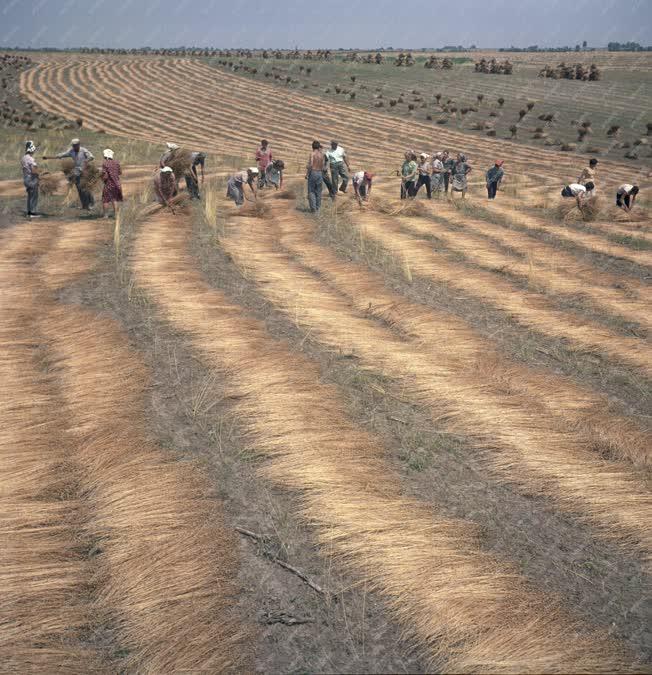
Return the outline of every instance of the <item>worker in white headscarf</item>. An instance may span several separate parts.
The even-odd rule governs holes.
[[[21,165],[23,176],[24,185],[27,193],[27,215],[29,218],[40,217],[37,211],[39,188],[39,174],[36,161],[33,156],[37,149],[32,140],[26,142],[25,147],[25,153],[21,160]]]

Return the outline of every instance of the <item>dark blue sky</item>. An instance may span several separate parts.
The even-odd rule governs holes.
[[[117,47],[156,46],[278,47],[321,48],[394,46],[429,47],[457,44],[490,47],[537,44],[541,46],[575,45],[585,40],[592,46],[605,46],[610,41],[636,41],[646,45],[652,44],[652,0],[411,0],[407,2],[399,0],[275,0],[242,2],[238,0],[0,0],[0,46],[98,46]]]

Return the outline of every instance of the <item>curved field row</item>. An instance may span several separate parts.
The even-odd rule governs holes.
[[[503,226],[474,218],[448,204],[440,203],[433,208],[431,217],[444,224],[450,224],[464,229],[463,231],[481,235],[505,248],[511,249],[536,266],[540,266],[553,272],[558,270],[565,275],[581,280],[585,289],[595,286],[601,289],[607,287],[613,293],[625,300],[632,297],[632,293],[646,302],[652,302],[652,287],[635,279],[627,279],[607,272],[597,267],[584,257],[580,258],[549,243],[541,241],[524,231]]]
[[[222,242],[224,248],[260,285],[260,292],[282,311],[330,347],[356,354],[362,364],[404,384],[403,396],[428,408],[437,422],[447,418],[452,432],[464,435],[478,447],[491,449],[490,460],[512,480],[525,484],[528,488],[555,495],[561,503],[586,514],[603,527],[608,536],[623,536],[648,555],[652,552],[652,538],[646,533],[648,520],[652,518],[652,502],[646,498],[646,490],[626,466],[607,464],[590,451],[586,442],[577,434],[551,425],[549,416],[533,410],[532,401],[490,386],[485,380],[468,371],[461,373],[460,360],[465,354],[451,358],[446,354],[453,350],[455,327],[447,340],[444,326],[438,342],[445,348],[409,344],[353,309],[349,300],[330,289],[287,253],[277,249],[269,220],[250,219],[237,228],[237,232]],[[290,214],[277,217],[291,219]]]
[[[93,593],[83,630],[109,630],[120,654],[109,670],[168,672],[183,670],[219,670],[241,667],[246,656],[242,630],[229,614],[235,602],[233,585],[234,543],[223,527],[208,484],[193,463],[178,463],[148,441],[142,392],[148,377],[114,322],[73,306],[56,304],[53,295],[93,267],[95,246],[109,234],[105,224],[84,220],[47,228],[48,233],[59,235],[51,247],[40,249],[41,259],[30,271],[24,287],[27,297],[34,296],[39,302],[21,308],[34,324],[48,358],[51,379],[60,395],[54,412],[70,449],[64,461],[53,455],[78,486],[85,517],[70,520],[83,528],[83,541],[93,542],[99,553],[93,557]],[[22,638],[35,645],[37,658],[48,654],[48,644],[35,627],[24,625]],[[70,591],[74,597],[83,597],[90,580],[78,579]],[[42,229],[30,224],[19,229],[16,236],[31,239]],[[55,593],[51,610],[67,622],[66,605],[59,606]],[[35,330],[26,330],[14,339],[31,340]],[[38,607],[35,613],[48,619],[47,606]],[[37,251],[29,251],[20,262],[23,267]],[[78,672],[84,661],[75,659],[73,671]],[[70,630],[77,628],[74,616],[69,619]],[[62,545],[60,556],[72,554]],[[79,548],[80,537],[75,538],[73,551]],[[91,664],[87,670],[98,671],[98,664]],[[65,636],[57,641],[66,646]]]
[[[482,338],[463,320],[447,312],[438,312],[431,308],[411,302],[401,295],[388,291],[383,278],[347,260],[342,262],[330,249],[315,242],[315,227],[311,221],[296,212],[289,218],[279,218],[275,222],[279,229],[280,242],[285,250],[340,293],[345,295],[358,311],[386,322],[402,332],[403,339],[409,339],[422,352],[431,354],[438,363],[448,363],[459,376],[471,374],[483,382],[492,382],[498,390],[504,389],[507,383],[510,391],[523,395],[528,407],[559,417],[590,440],[592,446],[641,466],[649,465],[652,458],[652,439],[650,432],[638,428],[630,419],[610,411],[607,400],[561,376],[507,361],[497,353],[490,341]]]
[[[444,255],[436,252],[425,242],[402,233],[394,220],[378,215],[352,214],[351,219],[361,230],[361,236],[377,242],[400,260],[415,274],[445,284],[471,296],[485,301],[490,305],[507,313],[513,320],[542,334],[568,340],[574,348],[589,352],[597,351],[640,369],[647,374],[652,373],[651,349],[641,340],[615,335],[602,327],[556,309],[543,298],[535,294],[517,290],[513,285],[489,272],[473,269],[451,261]]]
[[[202,358],[209,366],[225,373],[233,389],[236,414],[248,427],[257,450],[268,459],[263,471],[276,485],[301,492],[301,512],[314,528],[318,538],[337,558],[382,595],[406,629],[440,666],[459,671],[490,669],[495,672],[516,671],[604,670],[615,667],[602,644],[578,633],[579,625],[568,626],[568,619],[559,615],[554,603],[541,605],[543,598],[527,590],[519,578],[499,571],[501,564],[472,545],[473,532],[466,523],[437,518],[428,507],[400,494],[393,471],[383,460],[384,451],[375,438],[359,430],[347,419],[333,387],[321,383],[318,369],[299,354],[271,340],[260,322],[249,319],[219,291],[206,284],[186,250],[190,227],[184,218],[173,220],[163,215],[150,220],[139,235],[132,261],[137,279],[175,328],[189,335]]]
[[[152,130],[166,128],[166,112],[171,106],[157,83],[170,81],[178,90],[172,109],[177,117],[176,130],[183,129],[180,140],[197,142],[196,132],[206,140],[201,144],[212,149],[217,145],[230,148],[231,152],[251,153],[252,141],[238,145],[231,142],[241,124],[250,135],[255,129],[270,136],[276,146],[291,153],[306,147],[313,136],[320,135],[330,126],[348,147],[353,156],[381,157],[385,164],[389,153],[397,153],[397,144],[431,144],[435,134],[438,144],[455,144],[470,148],[483,157],[493,156],[496,151],[509,152],[516,161],[521,161],[531,168],[535,159],[541,156],[541,167],[548,167],[553,159],[561,169],[569,160],[563,153],[537,152],[508,142],[472,139],[459,132],[445,132],[417,122],[403,122],[367,111],[361,119],[360,111],[343,106],[330,105],[327,112],[315,99],[288,92],[280,101],[275,87],[226,74],[204,65],[178,59],[170,59],[161,63],[151,60],[133,60],[132,85],[113,97],[102,91],[100,78],[78,82],[79,91],[66,92],[66,97],[61,100],[58,87],[45,87],[46,96],[38,95],[40,105],[47,107],[50,99],[55,98],[72,113],[82,111],[89,115],[89,123],[95,126],[93,115],[98,114],[105,128],[109,111],[124,129],[134,122],[135,110],[149,122],[138,127],[138,133],[152,139]],[[53,60],[41,68],[56,70],[69,67],[78,75],[79,63],[94,62],[86,57],[74,65],[64,60]],[[121,77],[120,72],[126,70],[125,61],[101,59],[112,66],[103,71],[110,77]],[[22,79],[24,90],[29,94],[38,82],[26,75]],[[267,101],[265,118],[251,112],[262,100]],[[619,165],[611,164],[611,175],[629,175],[629,170]],[[84,90],[90,86],[97,87],[93,97],[97,102],[89,101]],[[129,105],[116,111],[115,106],[119,100],[129,100]],[[287,133],[287,146],[275,139],[276,130],[281,138]],[[157,101],[157,106],[145,105],[150,97]],[[190,125],[179,124],[187,118],[193,121]],[[193,118],[198,114],[201,119],[196,127]],[[217,131],[220,136],[214,140],[209,137]],[[302,133],[296,130],[297,124],[306,130]],[[120,133],[114,123],[110,130]],[[202,116],[199,112],[200,105],[206,111]]]
[[[630,261],[643,266],[652,266],[652,252],[644,251],[637,251],[629,247],[613,243],[598,235],[576,230],[560,225],[556,225],[537,217],[526,214],[516,209],[514,204],[507,198],[500,203],[493,202],[482,205],[490,212],[506,219],[508,223],[518,227],[542,230],[553,235],[558,239],[580,245],[590,251]]]
[[[527,281],[529,291],[559,294],[579,294],[589,299],[594,307],[601,308],[614,316],[621,316],[648,328],[652,327],[652,317],[647,303],[626,297],[616,290],[602,287],[591,287],[579,279],[561,272],[535,265],[534,259],[520,260],[504,253],[497,247],[482,237],[465,231],[451,231],[434,220],[415,217],[402,217],[395,220],[404,230],[418,235],[433,236],[450,250],[462,254],[465,260],[484,268]]]

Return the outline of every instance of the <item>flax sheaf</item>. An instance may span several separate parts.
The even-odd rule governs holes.
[[[138,282],[155,301],[164,317],[177,329],[189,335],[204,362],[227,375],[237,415],[248,428],[254,448],[268,460],[261,470],[276,486],[296,490],[300,496],[300,514],[313,526],[319,542],[336,556],[337,561],[381,594],[402,624],[438,666],[453,671],[531,672],[600,671],[628,667],[618,654],[618,649],[567,617],[552,600],[530,590],[503,563],[481,552],[474,543],[475,530],[466,523],[437,518],[430,508],[400,493],[397,477],[383,459],[383,448],[347,418],[335,388],[321,383],[319,370],[312,362],[269,337],[262,323],[248,318],[219,291],[204,282],[186,248],[190,222],[162,214],[149,220],[137,239],[132,261]]]
[[[37,229],[27,225],[7,231],[3,239],[0,263],[0,465],[0,672],[92,672],[104,669],[102,659],[93,647],[83,639],[89,627],[91,614],[86,589],[93,573],[82,551],[83,542],[80,538],[80,523],[83,519],[75,484],[76,478],[70,466],[70,449],[59,413],[60,407],[53,382],[43,368],[34,318],[40,310],[40,295],[32,282],[31,257],[46,249],[52,236],[50,229]]]
[[[517,289],[511,284],[489,272],[472,268],[450,260],[444,255],[433,250],[429,244],[402,232],[394,219],[375,214],[359,214],[351,213],[351,221],[360,229],[362,237],[376,242],[410,267],[411,273],[449,286],[502,310],[515,321],[542,334],[568,340],[571,348],[591,353],[598,352],[639,369],[647,375],[652,374],[652,349],[644,342],[638,339],[615,335],[601,326],[585,321],[570,313],[557,310],[544,298],[528,292]]]
[[[652,537],[647,524],[652,518],[652,503],[644,483],[625,465],[606,462],[591,452],[587,440],[577,433],[551,423],[550,417],[533,408],[531,400],[467,372],[460,374],[459,359],[447,359],[444,351],[432,357],[420,347],[408,343],[355,311],[347,299],[329,289],[318,279],[274,245],[272,223],[251,218],[244,227],[233,228],[234,236],[223,241],[223,246],[260,284],[260,292],[298,324],[309,329],[316,338],[335,349],[344,349],[356,354],[364,366],[373,368],[403,383],[403,395],[430,408],[436,419],[446,418],[450,429],[466,436],[481,448],[489,448],[492,463],[509,478],[554,496],[561,505],[589,517],[605,535],[637,548],[648,558],[652,549]],[[451,340],[442,328],[442,345]]]
[[[640,427],[631,418],[612,412],[608,399],[563,377],[542,369],[511,362],[496,352],[494,345],[471,329],[467,322],[451,314],[411,302],[403,296],[389,291],[382,277],[348,261],[343,261],[330,249],[315,242],[315,227],[312,221],[295,212],[289,217],[282,217],[282,211],[277,207],[280,242],[289,252],[339,292],[345,294],[356,309],[384,321],[413,340],[420,350],[428,352],[440,363],[448,363],[461,376],[475,375],[479,382],[493,381],[499,390],[523,394],[530,397],[527,406],[545,415],[549,413],[563,420],[582,435],[599,451],[642,467],[649,466],[652,460],[652,438],[649,431]]]
[[[48,304],[38,322],[51,357],[51,369],[61,386],[66,410],[68,430],[75,443],[81,485],[91,516],[86,526],[88,534],[96,540],[102,552],[98,559],[96,612],[102,621],[114,624],[125,652],[124,669],[134,672],[224,671],[246,667],[249,652],[244,645],[245,632],[231,612],[236,602],[233,580],[237,563],[232,535],[227,531],[210,485],[194,462],[177,462],[150,442],[145,428],[144,393],[148,375],[115,322],[73,306]],[[109,234],[92,221],[64,226],[60,237],[38,266],[45,285],[53,292],[91,269],[97,243]]]

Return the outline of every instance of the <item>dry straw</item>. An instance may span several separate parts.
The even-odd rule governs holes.
[[[187,333],[206,362],[226,375],[234,390],[235,412],[247,426],[255,448],[269,460],[261,471],[278,486],[300,491],[301,515],[311,523],[320,542],[334,554],[337,562],[363,578],[370,588],[381,593],[406,629],[417,640],[438,667],[454,671],[539,672],[607,670],[624,667],[620,655],[604,636],[588,635],[578,623],[572,621],[548,599],[528,590],[517,576],[499,571],[505,566],[472,545],[475,533],[467,524],[435,517],[431,509],[400,493],[397,478],[383,459],[383,447],[347,419],[335,389],[323,383],[316,365],[269,338],[262,324],[247,318],[222,293],[206,285],[185,248],[191,224],[163,214],[151,220],[141,232],[134,251],[134,267],[137,278],[175,328]]]

